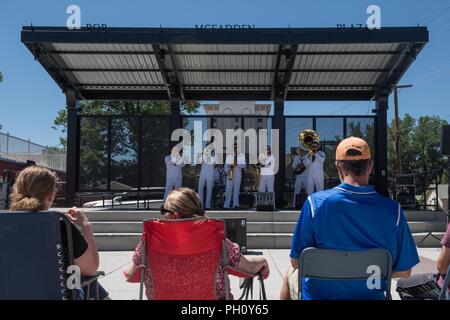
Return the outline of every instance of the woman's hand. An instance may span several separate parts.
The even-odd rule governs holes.
[[[71,207],[73,208],[69,209],[65,216],[76,225],[81,226],[81,227],[89,225],[90,223],[87,217],[84,213],[83,211],[76,207]]]
[[[264,262],[262,268],[260,270],[261,274],[263,278],[263,279],[267,279],[268,278],[270,273],[269,266],[267,260],[264,260]]]

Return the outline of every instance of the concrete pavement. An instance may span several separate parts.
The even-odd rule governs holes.
[[[101,268],[107,275],[99,281],[110,293],[111,299],[124,300],[129,300],[138,299],[139,291],[139,284],[132,284],[128,283],[124,280],[123,271],[127,269],[132,260],[133,251],[105,251],[100,253]],[[283,276],[290,264],[289,255],[289,250],[285,249],[267,249],[263,250],[252,250],[248,253],[255,254],[263,254],[268,261],[271,272],[270,276],[265,282],[265,286],[268,299],[275,300],[279,299],[279,294],[281,289]],[[439,249],[435,248],[418,248],[421,261],[413,270],[414,273],[436,272],[435,262],[439,253]],[[234,277],[230,277],[232,293],[236,299],[240,294],[239,283],[239,279]],[[393,280],[392,287],[392,295],[394,300],[399,299],[398,295],[395,290],[397,281]],[[258,299],[259,284],[254,284],[254,299]]]

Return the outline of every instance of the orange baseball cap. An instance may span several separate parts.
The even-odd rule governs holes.
[[[371,154],[369,146],[363,139],[355,137],[348,137],[340,142],[336,150],[336,160],[365,160],[371,158]]]

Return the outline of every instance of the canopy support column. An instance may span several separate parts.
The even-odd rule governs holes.
[[[388,184],[387,151],[387,117],[388,101],[389,95],[385,94],[378,97],[376,103],[376,122],[375,129],[376,127],[375,148],[375,175],[374,173],[375,181],[375,187],[378,192],[383,195],[388,196]]]
[[[169,123],[169,134],[172,135],[173,131],[181,127],[181,119],[180,104],[181,100],[179,99],[171,99],[170,102],[170,107],[171,111]],[[175,145],[179,141],[173,142],[171,140],[169,144],[171,147]]]
[[[67,113],[68,113],[67,120],[68,118],[67,133],[67,153],[66,176],[66,196],[65,203],[66,207],[70,207],[76,205],[76,198],[77,184],[79,157],[79,149],[80,131],[78,117],[78,113],[80,109],[79,102],[74,89],[66,89],[65,93],[66,97]]]
[[[272,145],[278,143],[279,156],[278,160],[279,162],[277,175],[276,173],[275,177],[275,185],[276,207],[284,207],[285,175],[285,130],[284,107],[284,100],[274,100],[274,116],[272,126],[273,129],[279,129],[279,141],[272,141]]]

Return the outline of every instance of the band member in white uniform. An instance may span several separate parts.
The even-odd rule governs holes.
[[[182,149],[179,154],[174,148],[171,154],[165,157],[166,169],[166,184],[164,197],[164,201],[165,201],[169,192],[173,190],[182,186],[182,168],[185,164],[182,158]]]
[[[274,166],[275,160],[272,154],[271,155],[271,150],[270,146],[267,146],[259,157],[258,162],[261,164],[260,169],[260,174],[259,181],[258,192],[274,192]]]
[[[296,154],[293,159],[292,165],[293,171],[302,166],[301,165],[302,163],[305,168],[301,174],[297,174],[295,180],[294,193],[293,197],[292,208],[296,208],[296,201],[303,187],[309,197],[308,190],[308,174],[310,169],[309,166],[311,160],[307,158],[307,150],[300,147],[296,149]]]
[[[245,155],[237,152],[237,145],[235,142],[233,153],[226,156],[225,166],[225,172],[229,175],[232,169],[232,180],[227,177],[226,188],[226,197],[224,207],[225,209],[229,209],[231,206],[231,197],[233,193],[233,207],[237,209],[239,208],[239,194],[242,176],[242,171],[246,166]]]
[[[206,145],[204,154],[201,156],[203,157],[199,180],[198,189],[198,194],[202,202],[203,207],[206,209],[211,209],[211,201],[213,188],[214,184],[215,164],[217,163],[217,159],[215,154],[215,150],[213,149],[213,145],[211,142]],[[206,203],[204,203],[204,197],[203,192],[204,194],[205,183],[207,191],[206,198]]]
[[[324,190],[324,169],[323,169],[325,158],[325,154],[323,151],[319,151],[320,144],[317,141],[312,144],[310,155],[309,153],[308,158],[312,161],[308,166],[308,183],[306,193],[310,195],[315,192]]]

